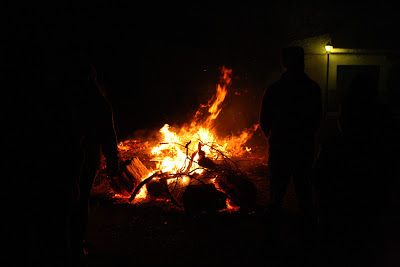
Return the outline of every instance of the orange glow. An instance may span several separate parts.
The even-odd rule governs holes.
[[[129,147],[128,145],[123,143],[124,142],[120,142],[118,145],[118,149],[121,151],[127,151],[130,149],[130,145]]]
[[[126,198],[126,199],[130,197],[129,195],[120,194],[116,193],[116,195],[115,193],[113,197],[116,198]]]
[[[134,204],[141,201],[141,200],[146,199],[147,195],[148,194],[146,185],[144,185],[140,190],[138,194],[136,196],[133,202]],[[145,176],[144,178],[146,178]]]
[[[239,210],[239,207],[234,204],[228,197],[226,200],[227,210],[230,212],[235,212]]]

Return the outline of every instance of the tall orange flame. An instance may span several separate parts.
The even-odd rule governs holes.
[[[224,67],[222,67],[222,74],[220,79],[220,83],[217,85],[216,94],[215,98],[212,98],[209,102],[208,106],[209,106],[208,112],[210,113],[209,117],[207,118],[206,125],[209,126],[218,116],[222,109],[222,103],[223,103],[228,92],[227,87],[231,85],[231,81],[232,69],[228,69]]]
[[[216,148],[228,156],[241,156],[245,153],[249,153],[249,149],[244,146],[257,128],[257,125],[243,131],[238,135],[232,135],[221,139],[215,132],[214,122],[222,110],[222,105],[228,92],[228,89],[231,83],[232,70],[222,67],[220,81],[216,88],[216,95],[207,104],[209,114],[205,121],[200,121],[199,118],[200,111],[197,112],[192,122],[172,131],[170,126],[166,124],[159,130],[162,135],[162,139],[159,145],[155,146],[152,150],[153,160],[159,162],[158,167],[162,172],[178,172],[188,165],[186,161],[188,150],[192,153],[197,150],[198,142],[202,145],[207,157],[216,160],[221,155],[210,147]],[[197,164],[192,164],[191,169],[199,168],[199,173],[201,170]]]
[[[191,123],[184,125],[178,129],[170,127],[167,123],[159,130],[162,136],[159,144],[151,148],[151,160],[157,162],[157,169],[152,172],[159,171],[163,173],[175,174],[182,173],[196,173],[200,174],[205,170],[198,165],[199,155],[197,152],[200,146],[207,158],[216,161],[221,158],[221,153],[216,152],[216,149],[227,156],[235,156],[239,157],[246,153],[250,153],[250,149],[244,146],[251,137],[259,125],[255,125],[248,129],[243,130],[239,135],[233,135],[222,138],[217,135],[214,125],[216,119],[222,110],[222,105],[228,93],[228,89],[232,82],[232,70],[222,66],[220,81],[216,88],[216,95],[208,101],[207,105],[201,106],[203,108],[208,107],[208,115],[205,119],[201,120],[201,113],[200,108],[196,113]],[[184,186],[190,182],[190,178],[181,174],[180,184]],[[143,189],[143,194],[134,198],[144,198],[146,193]],[[188,160],[188,155],[195,155],[190,160]],[[169,183],[172,181],[176,181],[176,177],[167,182]]]

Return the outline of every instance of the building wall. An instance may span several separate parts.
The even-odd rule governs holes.
[[[399,86],[388,86],[389,76],[393,76],[393,69],[400,64],[399,51],[387,50],[374,50],[358,49],[334,48],[332,52],[329,56],[329,67],[328,84],[327,79],[328,55],[325,50],[325,46],[330,40],[329,35],[323,35],[293,42],[291,45],[298,45],[304,48],[305,54],[305,71],[308,76],[319,84],[322,90],[323,104],[324,111],[328,111],[334,115],[337,113],[337,103],[335,102],[337,90],[337,70],[339,65],[374,66],[379,66],[379,75],[378,100],[382,103],[393,105],[393,107],[400,103],[392,100],[391,96],[396,94],[396,92],[400,90]]]
[[[329,72],[328,85],[328,96],[337,96],[338,87],[337,82],[337,70],[339,65],[345,65],[368,66],[379,66],[379,72],[378,95],[378,100],[381,102],[385,102],[386,89],[385,84],[386,79],[387,75],[386,70],[386,56],[382,55],[360,54],[338,54],[332,53],[330,56],[330,60],[329,67],[331,71]],[[334,108],[332,104],[328,109],[334,111]]]

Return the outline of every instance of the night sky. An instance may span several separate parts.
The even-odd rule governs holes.
[[[99,35],[107,36],[102,44],[95,44],[99,62],[98,67],[104,72],[104,82],[110,84],[109,97],[113,104],[116,115],[116,127],[120,126],[120,135],[144,128],[158,128],[165,123],[171,124],[188,122],[200,104],[205,103],[213,95],[222,65],[232,68],[235,76],[232,91],[229,97],[234,97],[233,91],[257,90],[250,98],[255,95],[260,96],[265,88],[265,76],[266,68],[279,68],[279,56],[274,58],[274,63],[264,64],[274,53],[264,47],[269,46],[279,52],[279,38],[275,37],[277,33],[272,30],[264,31],[271,14],[265,10],[254,7],[226,6],[206,6],[202,5],[183,9],[178,5],[172,6],[142,7],[124,10],[116,9],[113,14],[107,13],[114,24],[105,23],[99,30]],[[264,36],[269,34],[271,38]]]
[[[363,29],[356,40],[366,45],[362,32],[379,33],[380,38],[392,39],[386,34],[398,25],[393,23],[395,15],[388,6],[382,5],[378,8],[347,2],[346,7],[314,0],[304,5],[293,1],[259,5],[241,4],[186,4],[131,4],[120,6],[96,4],[84,6],[52,6],[10,7],[4,10],[2,16],[6,34],[2,38],[8,48],[2,51],[9,57],[22,52],[29,54],[31,43],[51,43],[66,49],[78,47],[86,52],[99,72],[101,82],[107,89],[107,95],[114,108],[116,129],[119,139],[125,139],[138,129],[157,128],[166,123],[182,123],[188,121],[200,104],[205,102],[213,95],[219,75],[219,68],[223,65],[233,69],[233,82],[231,92],[226,101],[226,117],[238,117],[236,124],[245,127],[257,120],[258,106],[265,88],[281,73],[279,50],[292,40],[347,29],[350,22],[354,29]],[[233,102],[235,112],[228,109]],[[369,44],[378,46],[375,41]]]

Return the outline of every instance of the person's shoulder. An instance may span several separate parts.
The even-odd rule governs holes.
[[[279,89],[278,88],[282,86],[282,82],[283,81],[279,80],[273,83],[269,86],[268,87],[266,90],[266,92],[270,92],[270,93],[275,91]]]
[[[321,88],[318,83],[311,79],[309,76],[305,75],[307,83],[308,83],[308,87],[314,91],[315,92],[320,92],[321,90]]]
[[[308,83],[314,86],[319,86],[318,83],[317,83],[312,79],[305,73],[304,74],[303,79]]]
[[[263,98],[264,100],[274,98],[278,91],[278,87],[280,87],[279,81],[277,81],[268,86],[264,92]]]
[[[308,83],[309,83],[313,86],[316,87],[320,87],[318,83],[313,80],[307,75],[305,73],[305,77]]]

